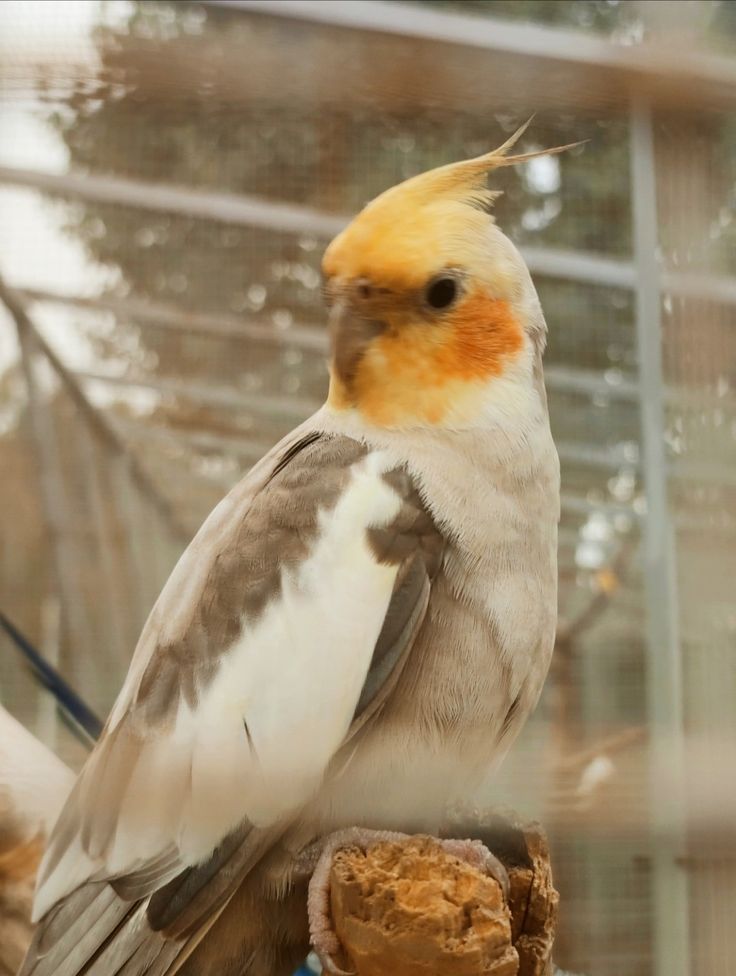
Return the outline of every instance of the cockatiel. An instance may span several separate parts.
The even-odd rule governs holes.
[[[489,171],[541,154],[507,155],[522,129],[496,151],[411,178],[374,199],[330,245],[322,261],[332,346],[327,404],[266,455],[212,512],[174,570],[146,623],[121,694],[53,832],[41,869],[34,914],[41,920],[21,976],[170,976],[281,976],[291,971],[309,945],[301,855],[314,841],[346,826],[437,832],[448,802],[467,794],[507,750],[537,701],[549,664],[555,630],[559,466],[549,427],[541,360],[547,328],[525,261],[488,215],[494,194],[485,187]]]

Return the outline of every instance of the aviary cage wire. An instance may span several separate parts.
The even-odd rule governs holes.
[[[386,186],[425,167],[486,150],[535,111],[528,147],[590,139],[585,149],[499,174],[498,222],[522,247],[537,283],[551,333],[546,368],[551,414],[563,468],[558,649],[542,705],[482,801],[503,801],[540,816],[550,833],[562,906],[557,963],[580,973],[719,976],[736,970],[734,809],[736,497],[736,269],[734,225],[736,71],[732,4],[494,3],[127,3],[6,3],[0,24],[0,269],[4,283],[0,419],[2,608],[16,619],[103,715],[121,683],[138,632],[174,561],[209,509],[265,449],[319,403],[326,386],[319,267],[322,246],[356,208]],[[74,765],[84,758],[29,680],[5,653],[0,659],[2,702]],[[688,791],[678,805],[671,790],[684,770]]]

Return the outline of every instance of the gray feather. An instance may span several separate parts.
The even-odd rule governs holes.
[[[102,882],[88,885],[69,896],[61,905],[59,910],[51,913],[38,928],[19,976],[75,976],[84,972],[86,966],[94,957],[99,948],[130,912],[133,906],[118,899],[110,887]]]

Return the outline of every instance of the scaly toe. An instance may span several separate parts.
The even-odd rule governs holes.
[[[479,840],[465,840],[447,839],[441,841],[442,847],[448,853],[464,861],[472,866],[494,878],[502,889],[504,899],[508,902],[509,888],[509,877],[504,865]]]
[[[341,954],[341,946],[332,926],[330,915],[330,872],[334,854],[341,849],[356,847],[364,851],[384,841],[394,842],[406,839],[407,835],[395,832],[370,830],[356,827],[336,832],[311,846],[303,856],[305,863],[315,863],[308,889],[308,915],[311,944],[321,961],[325,971],[336,976],[352,976],[339,966],[335,959]]]

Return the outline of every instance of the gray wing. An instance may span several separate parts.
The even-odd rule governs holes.
[[[146,624],[122,693],[56,827],[43,865],[40,890],[44,915],[20,976],[136,976],[174,973],[210,928],[245,877],[299,814],[292,797],[278,797],[280,782],[292,783],[291,791],[306,804],[339,748],[376,715],[397,680],[426,611],[431,583],[442,556],[443,540],[405,471],[388,468],[378,454],[358,441],[305,428],[283,442],[216,508],[181,560]],[[298,670],[305,647],[332,663],[329,670],[315,676],[332,726],[317,729],[298,712],[284,712],[284,741],[260,719],[255,701],[228,726],[231,698],[222,699],[223,675],[243,658],[233,676],[247,685],[253,650],[240,652],[248,641],[267,647],[275,632],[294,645],[278,667]],[[265,700],[278,682],[277,671],[262,673],[269,658],[265,651],[257,669]],[[351,612],[342,614],[339,594],[348,586],[357,590]],[[311,737],[318,743],[311,752],[294,766],[293,753]],[[203,753],[201,737],[212,737]]]

